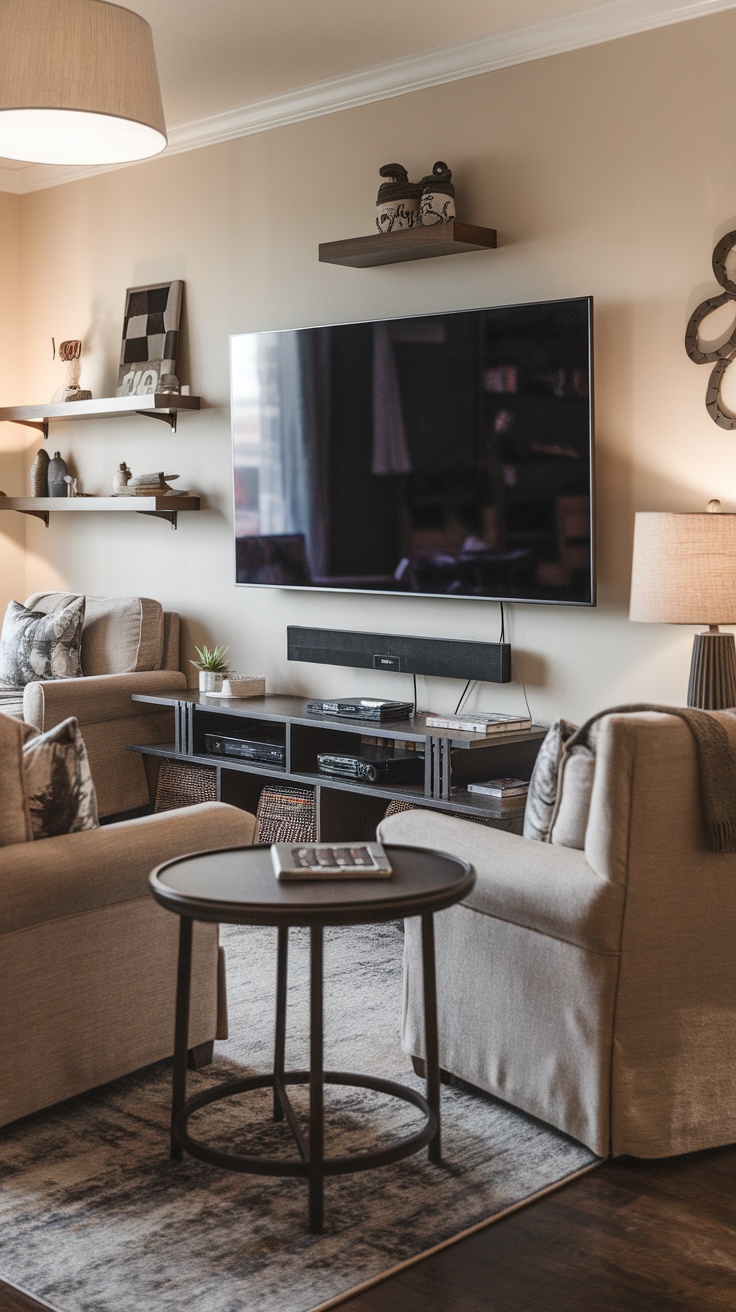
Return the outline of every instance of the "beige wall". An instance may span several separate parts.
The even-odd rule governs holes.
[[[22,200],[25,397],[28,402],[51,394],[61,378],[49,352],[50,337],[82,336],[87,344],[83,380],[98,396],[114,389],[125,287],[162,278],[184,278],[187,304],[183,376],[207,401],[202,414],[182,419],[178,437],[150,420],[131,419],[57,427],[49,445],[72,459],[85,490],[105,491],[122,458],[138,472],[165,468],[207,499],[204,513],[182,518],[176,535],[162,522],[126,516],[54,519],[49,530],[29,520],[26,589],[61,584],[81,591],[150,593],[185,615],[187,652],[201,639],[228,642],[239,670],[267,673],[272,689],[410,695],[409,678],[286,663],[286,623],[494,639],[498,631],[498,606],[488,603],[326,595],[233,588],[228,334],[240,331],[588,294],[595,296],[599,605],[594,611],[514,605],[509,622],[517,680],[525,676],[534,715],[580,717],[604,704],[633,699],[684,700],[692,631],[628,623],[626,612],[634,509],[699,509],[714,495],[736,510],[736,438],[714,426],[703,406],[708,370],[691,364],[682,348],[686,319],[697,301],[716,290],[709,263],[714,242],[736,224],[736,108],[730,95],[736,15],[730,12],[28,195]],[[370,232],[378,165],[397,158],[419,175],[438,157],[448,159],[457,174],[460,217],[499,228],[499,251],[362,271],[318,264],[317,242]],[[520,683],[505,688],[481,687],[474,705],[512,709],[523,705]],[[420,688],[420,703],[447,708],[457,699],[457,684],[431,680]],[[720,90],[700,103],[698,87]]]
[[[20,389],[23,385],[22,363],[21,238],[21,202],[18,196],[0,194],[0,356],[0,407],[15,404]],[[25,525],[22,517],[6,512],[0,518],[0,618],[11,597],[23,596],[25,587],[25,562],[24,555]],[[0,423],[0,489],[8,495],[22,486],[24,475],[25,430]]]

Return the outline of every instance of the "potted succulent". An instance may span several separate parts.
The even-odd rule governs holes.
[[[199,690],[204,693],[218,691],[222,688],[223,677],[229,670],[229,662],[224,659],[229,649],[226,645],[216,645],[211,649],[203,644],[202,648],[195,647],[199,659],[190,661],[199,672]]]

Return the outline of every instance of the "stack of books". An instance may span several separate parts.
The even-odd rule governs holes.
[[[475,712],[467,714],[427,715],[426,724],[428,728],[437,728],[468,732],[486,736],[509,732],[518,732],[530,729],[532,721],[529,715],[513,715],[501,713],[491,713]]]
[[[529,787],[529,782],[521,779],[510,777],[499,777],[492,780],[472,782],[467,785],[468,792],[490,797],[503,801],[507,799],[516,799],[527,795]]]

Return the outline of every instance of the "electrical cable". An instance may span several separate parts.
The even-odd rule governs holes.
[[[463,703],[469,692],[471,687],[475,682],[474,680],[468,679],[455,708],[454,714],[458,714]]]

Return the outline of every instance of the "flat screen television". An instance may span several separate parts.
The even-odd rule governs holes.
[[[291,330],[236,335],[230,340],[237,584],[581,605],[595,604],[593,500],[592,298],[583,298]]]

